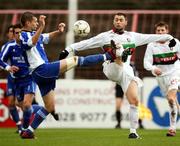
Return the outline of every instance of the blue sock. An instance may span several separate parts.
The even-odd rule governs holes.
[[[88,66],[97,64],[105,61],[106,60],[111,60],[111,56],[107,53],[103,54],[91,55],[84,57],[79,57],[78,60],[78,65],[81,66]]]
[[[16,107],[10,107],[9,110],[10,113],[14,122],[17,123],[20,121],[19,115]]]
[[[42,108],[44,107],[37,104],[33,104],[32,107],[32,113],[34,113],[34,114],[38,112],[36,111],[38,111]]]
[[[23,128],[26,129],[28,128],[31,116],[32,112],[31,106],[30,108],[26,108],[23,112]]]
[[[104,55],[106,56],[106,60],[104,61],[108,60],[112,60],[113,59],[111,55],[110,54],[106,52]]]
[[[38,112],[37,110],[37,114],[36,112],[33,122],[31,123],[31,127],[34,129],[36,129],[43,121],[49,113],[43,106]]]

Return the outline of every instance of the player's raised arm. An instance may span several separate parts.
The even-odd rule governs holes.
[[[23,48],[25,49],[29,49],[34,46],[35,46],[39,39],[40,35],[41,35],[43,30],[45,26],[45,20],[46,16],[42,15],[40,15],[39,20],[39,24],[37,18],[33,15],[34,14],[30,12],[26,12],[22,14],[21,19],[21,23],[23,27],[22,30],[20,38],[22,42]]]
[[[51,39],[55,37],[64,32],[65,26],[66,26],[65,23],[61,23],[58,25],[58,29],[55,31],[49,33],[49,38]]]
[[[74,43],[66,47],[65,50],[64,49],[61,53],[60,51],[59,58],[60,60],[66,58],[70,52],[74,52],[74,53],[79,51],[91,49],[95,48],[99,48],[103,47],[104,43],[103,41],[105,40],[104,37],[105,39],[105,35],[101,35],[105,33],[103,33],[102,33],[98,35],[89,39],[84,40],[76,43]],[[110,40],[109,43],[110,45]]]
[[[175,46],[175,42],[173,36],[172,36],[168,34],[143,34],[139,33],[131,32],[132,34],[136,40],[136,46],[139,46],[147,44],[153,42],[160,41],[167,42],[165,41],[170,41],[170,44],[169,42],[170,47],[171,47]]]
[[[45,20],[46,16],[42,15],[40,15],[39,20],[39,27],[36,32],[34,36],[32,38],[32,44],[35,45],[36,45],[37,42],[44,29],[45,25]],[[36,19],[36,21],[37,21],[37,20]]]

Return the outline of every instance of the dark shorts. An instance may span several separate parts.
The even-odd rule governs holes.
[[[15,96],[15,84],[14,86],[15,82],[14,84],[14,79],[12,78],[10,74],[9,74],[7,78],[7,87],[6,96]]]
[[[15,79],[15,96],[19,102],[20,102],[24,100],[24,95],[27,94],[35,94],[36,88],[36,84],[33,80],[31,76],[26,76],[28,77],[17,79]]]
[[[116,84],[115,90],[115,94],[116,98],[123,98],[124,93],[120,85]]]
[[[52,90],[54,90],[56,85],[56,80],[59,76],[60,68],[59,70],[60,62],[61,61],[55,61],[57,62],[47,63],[43,64],[36,68],[32,73],[33,78],[34,80],[37,84],[41,93],[41,96],[45,96],[46,94]]]

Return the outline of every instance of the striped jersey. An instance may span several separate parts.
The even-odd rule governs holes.
[[[178,64],[180,56],[180,43],[176,38],[176,44],[175,46],[171,48],[168,46],[168,42],[163,43],[153,42],[148,44],[147,47],[144,58],[144,67],[146,70],[153,71],[154,68],[157,67],[161,69],[162,70],[162,74],[161,76],[169,74],[176,70],[175,65]]]
[[[48,63],[48,59],[44,49],[44,44],[48,44],[49,40],[49,36],[48,32],[47,34],[41,34],[39,39],[36,45],[33,45],[32,42],[32,38],[35,33],[35,31],[30,32],[28,31],[22,31],[20,36],[22,48],[25,50],[26,50],[27,58],[28,62],[30,66],[30,69],[33,70],[39,66],[45,63]]]

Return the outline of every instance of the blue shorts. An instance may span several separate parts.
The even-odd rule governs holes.
[[[35,94],[36,88],[36,83],[33,81],[32,76],[27,76],[27,77],[15,79],[15,95],[18,101],[20,102],[24,100],[24,95],[27,94]]]
[[[10,74],[9,74],[7,78],[7,88],[6,95],[9,96],[15,96],[15,91],[14,78],[12,78]]]
[[[40,90],[41,94],[41,96],[45,96],[46,94],[52,90],[54,90],[56,85],[56,80],[59,76],[60,68],[59,69],[60,65],[60,61],[55,61],[57,62],[47,63],[43,64],[38,67],[32,72],[32,76],[34,80],[37,84]]]

